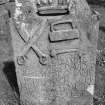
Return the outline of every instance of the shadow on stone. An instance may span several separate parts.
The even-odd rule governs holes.
[[[16,94],[17,92],[19,96],[19,88],[18,87],[16,74],[15,69],[15,65],[13,61],[6,61],[8,62],[4,62],[4,66],[3,71],[5,75],[6,76],[8,81],[12,88],[12,89],[16,91]]]
[[[105,27],[104,26],[100,26],[99,29],[100,30],[103,32],[105,32]]]

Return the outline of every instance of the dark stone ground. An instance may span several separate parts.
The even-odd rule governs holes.
[[[19,102],[18,87],[16,83],[17,81],[16,82],[15,66],[13,60],[13,51],[11,41],[11,37],[9,31],[8,25],[4,24],[4,22],[0,20],[0,105],[19,105],[18,100]],[[94,99],[94,105],[105,105],[105,11],[104,4],[102,3],[100,4],[101,6],[95,4],[94,6],[92,2],[91,8],[96,10],[101,14],[100,23],[100,29],[98,43],[98,48],[97,46],[98,51],[97,55],[96,70],[95,94]],[[4,6],[0,5],[0,12],[1,14],[1,10],[4,8],[8,11],[9,15],[9,17],[11,17],[11,13],[13,13],[14,4],[12,1],[11,4],[4,4]]]

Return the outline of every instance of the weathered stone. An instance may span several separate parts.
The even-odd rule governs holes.
[[[10,72],[9,73],[13,72],[12,71],[11,67],[9,65],[7,69],[6,67],[7,66],[3,63],[7,61],[9,62],[9,60],[13,60],[13,55],[11,43],[11,39],[9,25],[9,16],[8,12],[5,8],[4,5],[0,5],[0,105],[18,105],[18,102],[15,96],[18,94],[15,94],[15,89],[12,89],[10,83],[9,85],[10,80],[9,82],[6,72],[7,73],[9,69]]]
[[[0,0],[0,5],[5,3],[9,2],[9,0]]]
[[[12,54],[14,54],[10,52],[12,52],[11,39],[10,35],[9,22],[8,23],[9,19],[9,16],[8,11],[3,7],[5,6],[0,6],[0,61],[5,61],[13,59],[12,58]]]
[[[98,13],[91,11],[88,5],[85,0],[69,0],[69,2],[66,2],[55,0],[52,2],[42,2],[34,0],[16,0],[16,10],[14,15],[14,19],[10,19],[10,26],[13,44],[14,52],[14,58],[16,66],[16,70],[18,82],[20,93],[20,100],[26,105],[46,104],[48,105],[55,104],[82,105],[92,105],[92,93],[87,91],[90,85],[94,85],[95,79],[95,71],[96,53],[98,34],[99,22]],[[74,30],[77,30],[76,33],[75,35]],[[73,34],[70,33],[71,30]],[[20,60],[17,58],[22,58]],[[56,25],[53,24],[58,24]]]

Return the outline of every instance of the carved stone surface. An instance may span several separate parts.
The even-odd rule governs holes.
[[[10,83],[10,80],[8,78],[8,74],[12,74],[11,73],[13,69],[14,68],[9,67],[12,65],[9,65],[8,68],[6,63],[7,61],[10,62],[10,60],[13,60],[13,56],[11,55],[14,54],[10,52],[12,52],[11,39],[10,35],[9,22],[8,24],[9,17],[8,12],[5,8],[4,5],[0,5],[0,105],[19,105],[18,102],[17,98],[18,96],[15,92],[14,90],[9,83]],[[5,2],[6,0],[3,1],[4,0],[2,0],[4,4],[5,4]],[[1,4],[1,0],[0,0],[0,4]],[[10,73],[7,73],[8,72]]]
[[[85,0],[65,0],[63,3],[63,0],[49,0],[49,2],[45,0],[16,0],[16,10],[14,16],[14,18],[10,20],[10,26],[11,32],[14,51],[14,58],[16,66],[16,70],[18,82],[20,93],[20,99],[24,105],[34,105],[39,104],[44,105],[44,104],[48,105],[52,105],[54,104],[59,105],[63,104],[72,105],[92,105],[92,100],[94,93],[95,72],[96,52],[98,35],[99,21],[99,17],[97,13],[93,11],[91,11],[88,5]]]

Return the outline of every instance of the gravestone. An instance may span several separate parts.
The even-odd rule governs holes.
[[[12,38],[12,43],[14,51],[14,58],[16,67],[16,71],[18,83],[20,94],[20,99],[22,104],[27,105],[67,105],[92,105],[93,103],[94,90],[95,78],[95,71],[96,55],[97,43],[99,27],[99,15],[96,11],[92,11],[85,0],[28,0],[15,0],[15,4],[16,4],[14,16],[10,21],[10,26]]]

